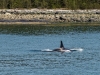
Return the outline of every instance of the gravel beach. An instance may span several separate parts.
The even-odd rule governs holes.
[[[15,24],[13,23],[18,24],[44,24],[56,22],[62,22],[71,23],[69,22],[75,23],[90,22],[100,22],[100,10],[96,9],[90,10],[68,10],[52,9],[21,9],[23,10],[19,9],[0,9],[0,24]]]

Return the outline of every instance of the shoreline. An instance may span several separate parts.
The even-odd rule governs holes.
[[[65,23],[66,22],[60,23],[49,23],[41,22],[43,23],[37,22],[24,22],[26,23],[22,22],[0,22],[0,26],[4,25],[2,26],[9,25],[13,26],[14,24],[14,26],[23,25],[21,26],[26,25],[30,25],[28,26],[32,25],[36,26],[34,25],[39,26],[87,26],[85,25],[90,26],[99,26],[100,24],[100,22],[91,22],[93,23],[89,22],[84,22],[78,23],[79,22],[74,23],[76,22],[71,23],[73,22]]]
[[[100,11],[99,9],[87,10],[68,10],[52,9],[25,9],[21,10],[17,9],[0,9],[0,24],[45,24],[60,23],[93,23],[98,22],[99,24],[100,20]]]
[[[41,24],[49,24],[45,22],[0,22],[0,25],[7,25],[5,24],[9,25],[13,24],[17,25],[22,24],[20,25],[24,25],[31,24],[29,25],[34,24],[38,25]]]

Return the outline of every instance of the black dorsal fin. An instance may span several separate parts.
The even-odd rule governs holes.
[[[61,40],[60,47],[60,48],[64,48],[63,42]]]

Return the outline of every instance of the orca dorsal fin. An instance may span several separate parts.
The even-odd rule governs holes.
[[[64,48],[63,42],[61,40],[60,47],[60,48]]]

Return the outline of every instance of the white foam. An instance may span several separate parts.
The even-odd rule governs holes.
[[[81,52],[85,49],[79,48],[74,48],[69,50],[76,50]]]
[[[46,51],[47,52],[54,51],[50,49],[45,49],[40,51]]]

